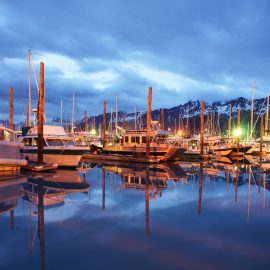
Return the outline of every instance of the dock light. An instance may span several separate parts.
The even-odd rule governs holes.
[[[94,129],[93,128],[90,132],[91,135],[96,135],[96,130]]]
[[[180,129],[178,132],[179,137],[180,136],[182,136],[182,131]]]
[[[242,132],[241,128],[236,128],[238,129],[235,129],[233,133],[235,137],[240,137],[242,133]]]

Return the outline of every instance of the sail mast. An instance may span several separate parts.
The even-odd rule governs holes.
[[[253,121],[254,105],[254,80],[252,80],[252,93],[251,108],[251,139],[253,136]]]
[[[29,48],[28,51],[28,105],[27,116],[27,120],[28,120],[27,124],[30,128],[32,125],[32,121],[31,116],[32,110],[31,106],[32,101],[31,92],[31,81],[30,66],[31,56],[31,52]]]
[[[60,123],[62,124],[63,123],[62,114],[62,100],[61,98],[60,105]]]
[[[72,123],[71,128],[72,128],[71,132],[74,133],[74,93],[73,91],[72,105]]]
[[[115,132],[117,136],[117,132],[118,120],[118,100],[116,95],[116,102],[115,100],[116,104],[115,102],[116,108],[116,113],[115,118],[116,116],[115,125]]]
[[[269,111],[269,94],[267,97],[267,104],[266,111],[265,126],[265,130],[268,134],[268,125]]]

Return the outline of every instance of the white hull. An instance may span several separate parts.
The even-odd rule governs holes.
[[[48,163],[52,163],[57,164],[60,166],[74,167],[77,166],[82,156],[83,155],[66,155],[48,154],[44,154],[43,157],[43,162]],[[33,153],[22,153],[23,157],[28,159],[30,161],[37,162],[37,154]]]

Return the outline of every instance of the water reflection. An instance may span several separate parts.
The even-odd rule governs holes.
[[[21,198],[29,203],[29,255],[32,256],[36,235],[38,233],[40,258],[40,269],[45,270],[45,244],[44,221],[44,210],[48,207],[58,207],[64,204],[65,196],[72,193],[79,192],[88,193],[89,189],[89,184],[82,179],[76,171],[62,171],[60,170],[52,173],[40,174],[30,174],[23,177],[12,179],[7,179],[0,182],[0,215],[10,211],[10,228],[14,229],[14,210],[17,206],[17,201]],[[32,217],[37,217],[37,222],[34,231],[32,231],[32,224],[33,222]]]
[[[24,261],[26,269],[37,269],[37,257],[40,269],[64,268],[81,269],[89,263],[90,256],[92,269],[106,269],[116,262],[118,269],[151,269],[204,269],[247,269],[247,264],[254,268],[261,269],[270,262],[265,255],[270,251],[268,247],[270,219],[267,211],[263,211],[268,206],[267,195],[269,191],[269,176],[265,162],[258,159],[252,160],[238,160],[232,161],[223,159],[208,162],[161,164],[150,165],[113,163],[85,164],[79,171],[61,171],[45,174],[31,174],[20,180],[8,180],[0,183],[0,208],[1,220],[6,219],[12,232],[7,237],[0,235],[1,246],[9,252],[12,258],[14,250],[29,249],[29,258],[19,252],[15,253],[19,261]],[[69,215],[58,232],[55,216],[64,208]],[[85,200],[79,204],[67,203],[71,194],[80,194]],[[18,269],[19,265],[11,260],[1,263],[1,269]],[[8,242],[10,238],[18,240],[18,245],[11,249]],[[146,253],[159,254],[154,258],[142,255]],[[26,248],[25,244],[24,233],[30,238]],[[67,256],[72,245],[72,257]],[[256,254],[257,247],[264,252]],[[23,224],[28,222],[27,231]],[[237,258],[238,268],[234,265]],[[237,253],[233,248],[237,246]]]
[[[146,237],[148,238],[150,234],[150,229],[149,220],[150,216],[149,205],[149,201],[157,198],[162,196],[163,191],[168,188],[167,181],[172,181],[175,183],[181,181],[186,184],[187,179],[187,175],[181,168],[179,165],[171,163],[163,164],[146,165],[142,164],[126,164],[114,162],[108,162],[104,163],[95,164],[102,169],[102,209],[105,210],[105,178],[106,174],[113,175],[118,174],[121,178],[121,182],[119,186],[115,187],[116,190],[124,190],[122,189],[140,191],[145,193],[145,225]]]

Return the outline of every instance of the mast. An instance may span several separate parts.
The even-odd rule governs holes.
[[[201,101],[201,110],[200,125],[200,153],[201,157],[203,156],[204,148],[204,101]]]
[[[44,116],[44,63],[42,62],[40,62],[40,87],[39,91],[38,108],[38,161],[39,163],[43,163],[43,134]]]
[[[103,109],[103,122],[102,131],[102,135],[103,147],[105,147],[106,143],[106,100],[104,100]]]
[[[150,159],[150,142],[151,126],[151,112],[152,96],[152,87],[149,87],[148,96],[148,100],[147,117],[147,127],[146,144],[146,158]]]
[[[32,111],[31,102],[32,104],[31,89],[31,81],[30,66],[31,56],[31,52],[29,48],[28,51],[28,101],[27,116],[27,120],[28,120],[27,124],[30,128],[32,125],[32,119],[31,117]]]
[[[251,133],[250,135],[252,139],[253,136],[253,121],[254,105],[254,80],[252,80],[252,93],[251,108]]]
[[[118,99],[116,95],[116,102],[115,100],[116,104],[115,102],[116,108],[116,115],[115,118],[116,116],[115,125],[115,132],[117,136],[117,132],[118,120]]]
[[[10,87],[9,94],[10,94],[9,97],[9,128],[12,129],[13,129],[13,89],[14,88]]]
[[[267,99],[266,113],[265,124],[265,132],[268,133],[268,125],[269,111],[269,96],[268,94]]]
[[[71,132],[74,133],[74,93],[73,91],[72,105],[72,119],[71,130],[72,128]]]
[[[134,113],[134,119],[135,131],[137,128],[137,115],[136,108],[135,106]]]
[[[62,100],[61,98],[60,105],[60,123],[62,124],[63,123],[62,114]]]
[[[229,116],[228,129],[228,137],[232,136],[231,135],[231,125],[232,111],[232,105],[230,104],[229,112]]]

